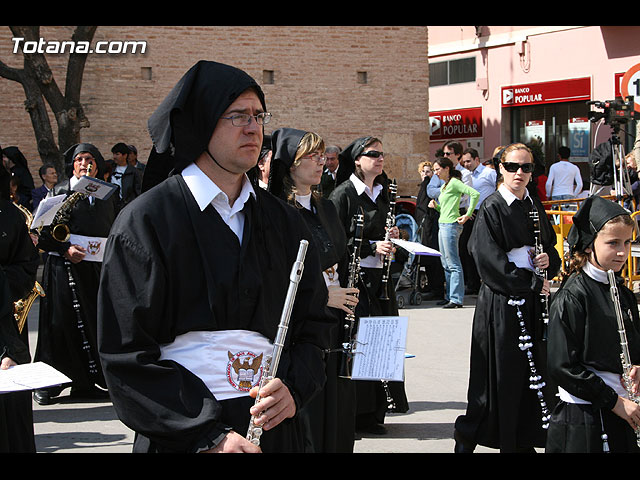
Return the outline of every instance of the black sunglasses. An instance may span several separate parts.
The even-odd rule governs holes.
[[[502,162],[502,166],[506,169],[505,170],[511,173],[515,173],[521,168],[524,173],[532,173],[534,169],[534,163],[525,163],[521,164],[516,162]]]
[[[381,156],[384,156],[384,153],[379,151],[372,150],[370,151],[364,152],[360,155],[376,158],[377,158]]]

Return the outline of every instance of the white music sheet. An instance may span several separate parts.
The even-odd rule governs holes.
[[[35,363],[17,365],[5,370],[0,370],[0,394],[4,393],[43,388],[51,386],[60,385],[72,382],[69,378],[54,368],[47,364],[42,362],[33,362]]]
[[[352,380],[371,380],[404,381],[404,363],[406,347],[408,323],[408,317],[364,317],[359,320],[352,374]]]
[[[417,242],[413,242],[405,240],[399,239],[390,239],[394,244],[399,246],[406,250],[410,253],[416,255],[441,256],[440,252],[434,249],[423,245]]]

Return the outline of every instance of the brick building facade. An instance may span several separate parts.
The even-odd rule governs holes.
[[[91,126],[81,131],[81,141],[95,143],[106,158],[111,158],[111,146],[120,141],[137,145],[141,161],[145,162],[151,146],[146,127],[147,119],[185,71],[201,58],[234,65],[245,70],[259,82],[265,91],[268,109],[274,115],[266,133],[281,127],[291,127],[315,131],[329,143],[344,147],[358,136],[373,135],[381,137],[387,157],[385,169],[391,177],[398,178],[400,195],[416,195],[418,182],[417,164],[426,159],[429,150],[427,26],[370,26],[366,28],[345,26],[99,26],[93,42],[145,41],[146,53],[88,54],[82,90],[82,103]],[[18,145],[29,160],[36,185],[41,185],[36,171],[40,163],[29,117],[24,108],[24,92],[19,84],[0,77],[0,109],[3,121],[0,146]],[[22,68],[22,55],[12,53],[14,48],[11,31],[5,26],[0,36],[0,59],[12,67]],[[42,26],[40,35],[46,42],[70,40],[73,27]],[[47,56],[59,86],[64,87],[66,55],[51,53]]]

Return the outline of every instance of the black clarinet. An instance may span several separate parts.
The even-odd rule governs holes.
[[[396,180],[394,179],[389,186],[389,197],[390,201],[389,210],[386,220],[386,228],[385,241],[389,241],[390,237],[390,230],[395,224],[395,211],[397,188]],[[388,254],[383,258],[382,277],[382,291],[380,296],[380,300],[389,300],[388,293],[388,285],[390,277],[390,273],[391,259],[392,255]]]
[[[534,205],[530,215],[533,221],[535,242],[535,254],[536,256],[544,252],[544,248],[542,242],[540,222],[539,214],[536,207]],[[542,307],[542,311],[541,315],[542,319],[542,340],[546,342],[547,338],[549,317],[549,307],[548,294],[542,293],[540,295],[540,300]],[[546,269],[535,267],[536,274],[544,280],[547,280],[547,276]]]
[[[345,315],[341,360],[339,372],[339,376],[345,378],[351,378],[352,372],[355,343],[353,336],[355,325],[355,305],[349,305],[351,312]],[[363,239],[364,219],[364,212],[362,207],[359,207],[358,212],[354,217],[355,226],[353,250],[349,267],[349,275],[347,283],[347,288],[357,287],[360,270],[360,252]]]

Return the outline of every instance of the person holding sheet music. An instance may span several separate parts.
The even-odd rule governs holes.
[[[97,297],[101,268],[101,254],[104,250],[104,244],[117,213],[118,194],[114,194],[103,200],[88,196],[75,201],[71,200],[75,184],[85,175],[102,178],[105,162],[99,150],[92,144],[82,143],[73,146],[65,152],[65,165],[69,179],[56,184],[49,196],[68,195],[61,208],[69,212],[67,224],[69,238],[54,236],[53,231],[54,225],[48,225],[40,229],[38,247],[48,253],[43,271],[43,287],[46,293],[40,302],[38,340],[34,360],[45,362],[63,373],[72,380],[71,396],[78,398],[107,398],[106,386],[102,373],[97,350]],[[34,400],[42,405],[50,404],[52,398],[60,394],[64,387],[53,387],[34,391]]]
[[[340,165],[338,171],[339,184],[328,198],[335,204],[338,215],[347,235],[348,247],[351,249],[355,231],[355,225],[352,221],[361,206],[365,215],[361,251],[361,276],[364,286],[360,288],[359,301],[356,311],[356,318],[371,316],[398,316],[398,309],[394,290],[391,279],[386,285],[388,301],[381,299],[383,286],[383,256],[393,253],[394,248],[391,241],[386,240],[386,220],[390,210],[389,181],[383,170],[384,164],[384,156],[382,142],[375,137],[367,136],[356,139],[339,154]],[[389,406],[393,405],[393,410],[397,412],[407,412],[408,406],[403,382],[390,382],[362,381],[358,380],[356,386],[357,409],[356,422],[356,430],[368,433],[385,434],[384,419]],[[389,233],[389,238],[399,238],[398,227],[393,226]]]

